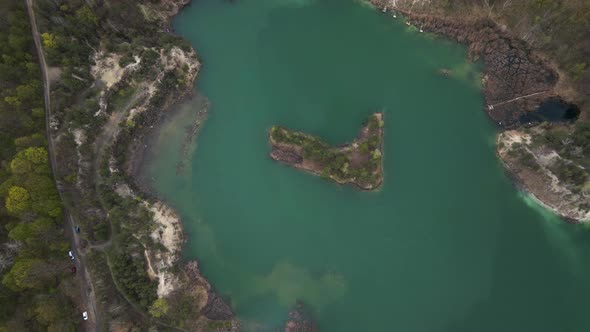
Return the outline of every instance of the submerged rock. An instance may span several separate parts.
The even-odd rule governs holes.
[[[448,77],[452,75],[452,70],[451,70],[447,68],[443,68],[438,71],[442,76],[444,76]]]
[[[229,320],[234,318],[234,314],[229,305],[219,296],[215,293],[209,289],[208,296],[208,301],[206,305],[202,310],[202,313],[208,318],[214,320]]]
[[[300,302],[298,302],[295,308],[289,312],[289,318],[285,324],[285,332],[316,332],[318,331],[313,320],[310,315],[305,309],[304,305]]]
[[[188,262],[185,266],[185,272],[187,276],[193,283],[202,285],[207,291],[207,304],[202,308],[201,313],[210,320],[232,320],[235,316],[229,305],[225,302],[223,298],[214,291],[208,281],[202,277],[196,260]]]

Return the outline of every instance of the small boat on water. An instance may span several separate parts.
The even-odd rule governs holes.
[[[387,6],[383,7],[382,11],[383,13],[387,12],[387,7],[385,7]]]
[[[409,26],[411,25],[410,21],[406,21],[406,25]]]
[[[397,18],[396,12],[393,12],[393,18]]]
[[[421,26],[419,31],[422,33],[424,32],[423,28]]]

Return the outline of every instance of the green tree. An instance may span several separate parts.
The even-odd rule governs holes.
[[[39,100],[41,91],[40,90],[40,86],[39,81],[35,80],[27,84],[19,85],[16,89],[16,96],[20,101],[26,105],[30,105],[36,101]]]
[[[158,298],[160,299],[155,300],[149,309],[149,313],[155,318],[159,318],[167,314],[169,307],[167,301],[163,298]]]
[[[574,80],[578,80],[586,69],[586,63],[574,63],[570,68],[570,70],[574,79]]]
[[[87,5],[84,5],[83,7],[76,11],[76,15],[80,20],[83,24],[90,26],[96,26],[98,23],[98,18]]]
[[[10,34],[8,37],[8,43],[13,50],[20,50],[24,49],[28,41],[27,37],[20,34]]]
[[[11,239],[16,240],[22,242],[26,242],[33,237],[33,231],[29,224],[27,223],[20,223],[15,226],[15,227],[11,229],[8,235]]]
[[[17,154],[11,162],[11,171],[15,174],[27,174],[33,172],[40,174],[49,174],[48,158],[48,154],[46,149],[42,147],[30,147],[26,149],[17,153]]]
[[[19,214],[25,211],[30,208],[31,202],[29,192],[25,188],[18,186],[14,186],[9,189],[8,194],[5,205],[8,211],[13,214]]]
[[[46,145],[48,143],[47,142],[44,136],[38,133],[37,133],[30,135],[17,138],[14,141],[15,146],[20,147],[24,147],[24,148],[36,146]]]
[[[28,258],[17,260],[9,272],[5,274],[2,282],[6,286],[16,291],[33,288],[40,289],[44,287],[51,279],[53,269],[48,264],[37,258]]]
[[[37,164],[47,163],[48,159],[48,154],[46,149],[42,147],[30,147],[32,148],[27,148],[25,151],[25,155],[27,159],[31,161],[32,163]]]
[[[17,96],[6,96],[4,99],[4,100],[7,104],[12,106],[16,108],[19,108],[22,103],[21,102],[18,98]]]
[[[61,203],[59,199],[59,196],[54,186],[53,182],[48,176],[32,174],[29,174],[24,183],[24,187],[29,191],[31,200],[31,207],[34,212],[44,215],[48,215],[52,217],[59,217],[61,214]]]
[[[41,296],[36,299],[34,311],[37,319],[41,324],[46,325],[51,325],[59,322],[65,319],[69,311],[65,304],[63,300],[60,296],[55,294]]]
[[[41,35],[43,42],[44,47],[51,49],[56,48],[57,46],[57,44],[55,36],[53,34],[46,32]]]
[[[33,165],[26,159],[17,157],[11,161],[10,166],[12,173],[17,174],[25,174],[30,173],[33,169]]]

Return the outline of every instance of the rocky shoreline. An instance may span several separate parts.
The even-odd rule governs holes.
[[[202,275],[198,267],[198,260],[182,262],[181,251],[187,240],[181,219],[174,209],[170,206],[152,190],[150,183],[140,177],[140,167],[146,160],[146,156],[157,132],[169,117],[173,117],[178,110],[179,105],[195,97],[192,92],[192,86],[198,75],[196,72],[185,90],[174,97],[168,105],[159,110],[155,109],[146,111],[145,115],[152,118],[150,126],[137,133],[136,139],[129,149],[131,157],[125,171],[130,177],[132,189],[128,189],[131,194],[136,197],[145,197],[146,205],[156,212],[154,218],[159,227],[152,232],[152,237],[156,242],[164,245],[167,249],[167,253],[146,251],[149,266],[156,265],[163,273],[155,273],[155,279],[158,279],[160,285],[164,283],[172,290],[186,287],[189,292],[201,293],[201,297],[205,297],[206,301],[197,305],[203,315],[208,319],[215,321],[229,321],[227,327],[229,331],[236,330],[239,325],[231,308]],[[180,147],[182,155],[186,157],[190,145],[196,138],[203,122],[206,118],[208,111],[205,107],[198,110],[195,115],[195,121],[186,132],[186,136]],[[171,273],[167,271],[174,266],[183,266],[180,273]],[[163,238],[162,234],[166,234],[172,228],[175,234],[167,239]],[[185,160],[181,160],[177,166],[177,172],[182,172]],[[155,211],[166,211],[167,218],[163,218]],[[184,282],[189,284],[183,286]]]
[[[535,110],[542,101],[558,95],[555,89],[559,76],[550,63],[528,48],[525,43],[509,35],[506,31],[489,20],[455,21],[429,15],[413,14],[402,9],[395,10],[406,15],[411,23],[429,32],[443,35],[468,46],[471,60],[481,59],[484,63],[484,95],[486,102],[486,110],[490,117],[502,128],[514,128],[519,126],[519,119],[522,115]],[[194,284],[203,287],[207,292],[207,303],[202,307],[204,315],[211,319],[233,320],[235,317],[229,306],[212,289],[211,285],[201,276],[196,262],[188,262],[184,269],[185,273]],[[271,137],[271,158],[320,176],[323,170],[305,164],[303,154],[292,145],[287,145],[273,142]],[[140,138],[129,149],[133,156],[127,172],[140,188],[145,189],[144,185],[139,182],[137,171],[143,159],[145,145],[143,140],[148,136],[147,132],[161,125],[163,110],[154,114],[153,127],[139,133],[135,138]],[[317,331],[309,316],[303,315],[300,306],[290,313],[284,331]],[[183,6],[188,4],[191,0],[169,0],[170,8],[168,22]],[[195,74],[188,85],[188,90],[176,95],[177,99],[165,107],[169,109],[189,95],[197,75]],[[331,177],[337,183],[353,183],[362,189],[371,190],[379,186],[382,180],[375,186],[368,187],[353,181],[345,181]],[[381,9],[389,2],[381,0],[369,0],[373,4]],[[196,136],[199,125],[190,134],[190,140]],[[231,325],[232,330],[238,329],[237,325]],[[512,167],[507,167],[513,173]],[[559,210],[554,211],[559,214]]]
[[[289,317],[285,325],[284,332],[317,332],[318,330],[314,322],[314,320],[311,316],[307,311],[303,303],[298,302],[294,308],[289,312]]]
[[[556,160],[566,160],[558,152],[545,146],[537,146],[533,141],[534,130],[540,131],[534,128],[531,134],[518,130],[508,130],[499,134],[497,138],[497,154],[510,176],[518,187],[538,203],[562,218],[568,223],[576,224],[590,221],[590,211],[582,209],[583,207],[590,204],[590,200],[582,192],[577,192],[567,185],[559,181],[553,170]]]
[[[362,128],[358,137],[352,143],[333,148],[318,138],[301,132],[296,132],[277,126],[272,127],[269,133],[269,141],[271,146],[270,157],[274,160],[321,177],[327,178],[339,184],[353,184],[363,190],[374,190],[380,187],[383,181],[383,113],[374,113],[369,118],[367,122]]]
[[[556,65],[548,60],[540,53],[530,47],[526,42],[511,34],[505,26],[499,26],[488,17],[466,18],[448,17],[412,12],[413,5],[404,7],[396,6],[397,1],[385,0],[366,0],[385,14],[392,12],[400,13],[405,17],[407,25],[419,27],[420,31],[429,32],[440,35],[460,43],[466,45],[470,61],[483,61],[483,93],[486,105],[484,110],[503,132],[498,135],[497,144],[502,143],[506,137],[505,129],[524,134],[521,130],[539,125],[542,120],[531,115],[539,111],[542,104],[556,100],[566,105],[577,107],[558,92],[563,88]],[[560,216],[568,223],[581,223],[590,217],[582,208],[590,203],[584,196],[573,193],[551,172],[541,173],[537,170],[527,169],[514,158],[509,157],[505,149],[498,145],[497,154],[507,171],[518,187],[548,209]]]
[[[165,118],[174,112],[174,108],[193,97],[192,91],[200,68],[200,62],[197,58],[195,50],[190,48],[195,57],[181,57],[174,67],[197,68],[188,75],[182,89],[167,93],[167,100],[160,108],[150,107],[141,112],[141,129],[134,130],[127,151],[130,156],[123,168],[124,173],[129,177],[130,192],[134,195],[148,198],[145,203],[162,211],[167,211],[173,222],[163,223],[162,218],[158,218],[157,224],[162,226],[153,232],[152,236],[156,242],[161,243],[167,248],[174,247],[173,251],[168,254],[157,251],[146,251],[148,263],[159,257],[160,270],[165,272],[171,292],[184,289],[188,293],[194,294],[196,298],[205,298],[205,302],[195,305],[203,316],[212,321],[219,321],[226,331],[234,331],[239,329],[239,325],[232,310],[222,297],[217,294],[211,285],[199,272],[197,260],[183,262],[180,253],[186,241],[181,219],[173,209],[154,195],[148,183],[144,183],[139,175],[141,164],[145,162],[146,149],[151,140],[153,135],[164,122]],[[171,32],[171,21],[183,7],[189,4],[191,0],[165,0],[160,4],[165,10],[161,12],[166,31]],[[206,118],[207,110],[199,109],[195,122],[191,127],[181,148],[184,156],[189,145],[197,135],[202,123]],[[165,241],[161,236],[173,225],[174,235]],[[167,271],[179,265],[184,265],[179,272],[171,273]],[[199,320],[196,316],[193,323],[201,329],[206,329]],[[159,280],[160,285],[165,281]]]
[[[513,128],[519,126],[519,119],[524,115],[530,112],[534,112],[543,101],[557,96],[556,87],[559,80],[559,75],[552,64],[539,53],[532,49],[523,41],[517,37],[511,35],[507,28],[499,26],[489,18],[466,18],[462,19],[441,17],[433,15],[414,13],[410,10],[393,6],[389,0],[368,0],[371,4],[385,12],[394,11],[405,16],[406,24],[414,25],[424,31],[438,34],[467,46],[469,59],[473,61],[482,61],[484,65],[483,90],[486,106],[486,112],[497,125],[503,128]]]

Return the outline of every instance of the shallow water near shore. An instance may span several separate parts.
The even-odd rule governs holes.
[[[297,299],[308,305],[322,331],[470,332],[475,331],[590,331],[590,235],[584,226],[566,224],[516,190],[495,156],[495,129],[484,113],[477,66],[467,62],[465,48],[406,27],[403,23],[353,0],[279,0],[239,1],[199,0],[186,7],[175,20],[174,29],[192,43],[204,64],[195,86],[210,102],[209,117],[198,138],[198,148],[187,150],[183,142],[193,114],[200,106],[189,100],[163,127],[154,140],[150,158],[141,171],[156,193],[180,213],[188,238],[184,256],[198,259],[203,272],[219,293],[227,297],[247,329],[264,331],[280,325]],[[335,145],[354,139],[367,115],[380,110],[385,113],[384,184],[377,192],[366,192],[335,184],[270,160],[267,131],[274,123],[320,136]],[[184,157],[180,150],[190,151],[185,171],[177,175],[177,164]],[[446,77],[438,72],[445,67],[457,73]]]

